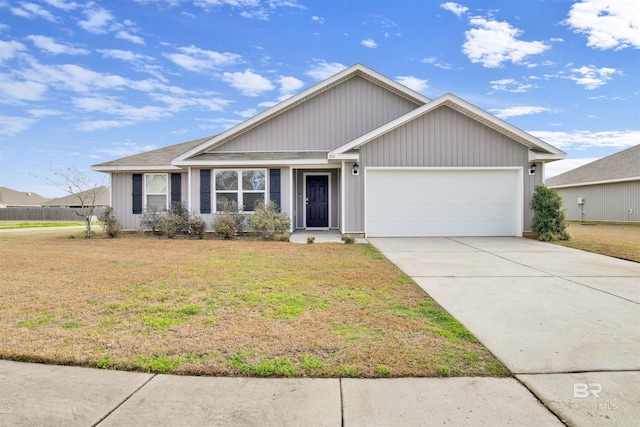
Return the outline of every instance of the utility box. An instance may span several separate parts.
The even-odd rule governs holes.
[[[577,204],[580,205],[584,205],[585,201],[585,198],[581,197],[578,197],[577,200]]]

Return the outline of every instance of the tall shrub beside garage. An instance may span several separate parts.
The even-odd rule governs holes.
[[[565,211],[562,205],[562,199],[558,192],[543,185],[537,185],[532,198],[531,206],[534,211],[534,215],[532,223],[532,232],[536,234],[539,240],[545,241],[558,240],[567,240],[571,237],[566,230],[567,224],[565,217]]]

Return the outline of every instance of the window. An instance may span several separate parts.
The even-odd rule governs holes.
[[[148,211],[150,207],[154,207],[160,211],[166,211],[168,208],[168,181],[167,174],[145,174],[145,206]]]
[[[226,202],[235,202],[242,210],[251,212],[255,210],[256,204],[265,200],[266,186],[266,170],[260,169],[247,169],[243,170],[215,170],[215,185],[216,211],[222,211]]]

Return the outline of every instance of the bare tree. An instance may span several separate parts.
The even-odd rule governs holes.
[[[96,207],[96,201],[99,194],[101,185],[90,179],[85,172],[73,166],[65,167],[56,167],[51,164],[50,170],[56,178],[48,178],[47,181],[54,186],[64,191],[77,200],[80,207],[80,212],[76,211],[77,215],[83,217],[85,224],[85,237],[91,237],[91,223]]]

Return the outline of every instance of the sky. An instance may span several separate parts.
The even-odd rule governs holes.
[[[219,133],[357,62],[363,64],[433,99],[450,92],[566,152],[568,159],[546,165],[547,178],[640,143],[640,2],[633,0],[462,0],[458,2],[422,0],[119,0],[104,1],[40,0],[0,0],[0,186],[50,197],[64,196],[53,171],[72,168],[84,173],[88,182],[108,185],[108,175],[90,171],[91,165]]]

